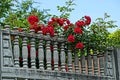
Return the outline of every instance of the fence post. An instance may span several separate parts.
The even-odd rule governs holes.
[[[120,80],[120,48],[116,48],[114,51],[114,55],[115,63],[114,62],[115,66],[116,76],[116,80]]]
[[[5,29],[2,31],[5,33],[2,33],[2,41],[1,39],[2,45],[1,43],[2,47],[1,52],[3,49],[3,53],[0,54],[3,54],[1,59],[3,59],[3,66],[12,67],[13,65],[13,57],[11,44],[10,31],[10,26],[9,25],[5,25]]]
[[[114,52],[113,48],[109,48],[108,47],[107,52],[105,56],[106,57],[105,62],[106,60],[105,69],[105,75],[109,77],[109,80],[116,80],[115,66],[114,53]]]
[[[1,61],[2,57],[1,59],[2,54],[1,56],[2,52],[2,32],[0,27],[0,80],[2,80],[1,73],[2,75],[1,67],[2,69],[2,62],[1,64],[2,59]]]

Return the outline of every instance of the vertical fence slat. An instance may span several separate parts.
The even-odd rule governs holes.
[[[33,37],[31,40],[31,52],[30,50],[31,56],[31,68],[36,68],[35,65],[36,52],[35,47],[35,39]]]
[[[33,30],[30,31],[31,33],[30,32],[31,36],[31,43],[30,41],[31,47],[30,51],[31,59],[31,68],[36,68],[35,61],[36,55],[35,42],[35,36],[34,38],[35,33],[34,35],[35,31]]]
[[[90,53],[88,56],[88,74],[90,74],[91,76],[92,72],[92,61]]]
[[[94,62],[93,55],[91,55],[91,59],[92,67],[92,75],[94,75]]]
[[[54,70],[57,71],[58,71],[58,53],[57,42],[55,40],[54,45],[54,54],[53,52],[54,56],[53,55],[54,58]]]
[[[62,41],[61,46],[61,67],[63,72],[67,71],[65,69],[65,52],[64,47],[64,43]]]
[[[40,70],[44,70],[43,59],[44,61],[44,57],[43,44],[43,40],[41,38],[39,42],[39,47],[38,51],[39,55],[38,53],[39,57],[39,64]]]
[[[100,54],[98,54],[97,57],[98,69],[98,74],[100,77]]]
[[[74,55],[75,59],[75,72],[79,73],[77,72],[79,72],[79,68],[78,63],[79,62],[78,58],[78,54],[76,52],[74,53],[75,57]]]
[[[80,74],[82,73],[82,69],[81,58],[79,58],[79,64],[78,62],[79,66],[79,70]]]
[[[87,76],[88,74],[88,56],[85,56],[85,70]]]
[[[70,49],[68,49],[68,66],[69,72],[72,72],[72,54]]]
[[[47,66],[47,70],[52,70],[51,65],[51,56],[50,43],[52,41],[49,40],[50,38],[49,34],[47,34],[47,38],[46,41],[47,39],[46,44],[46,54]]]
[[[28,52],[27,45],[27,37],[24,36],[23,39],[22,47],[22,51],[23,63],[23,67],[27,67],[27,56]]]
[[[106,75],[104,74],[105,72],[105,68],[104,70],[105,66],[105,62],[104,64],[105,60],[104,58],[105,58],[104,52],[102,55],[101,53],[100,62],[100,72],[101,76]]]
[[[85,74],[85,56],[83,55],[81,56],[82,62],[82,74]]]
[[[20,36],[15,36],[14,43],[14,61],[15,65],[14,63],[15,67],[19,67],[19,57],[20,53],[19,44],[19,39],[18,41],[19,37]]]
[[[39,41],[38,56],[39,58],[39,66],[40,70],[44,70],[44,63],[43,65],[44,56],[43,43],[43,38],[42,31],[37,32],[39,33],[38,36],[40,40]]]

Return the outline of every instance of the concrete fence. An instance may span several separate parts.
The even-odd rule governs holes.
[[[78,55],[74,53],[72,53],[70,49],[67,48],[66,42],[63,37],[65,35],[61,35],[59,38],[56,34],[54,37],[50,37],[49,34],[45,35],[43,35],[41,31],[37,33],[35,33],[32,29],[29,33],[25,31],[19,32],[17,28],[12,29],[11,31],[10,28],[7,24],[4,29],[0,29],[0,80],[120,80],[119,78],[120,74],[119,76],[120,68],[119,70],[120,64],[120,49],[118,48],[108,48],[104,53],[102,52],[98,54],[97,55],[94,51],[95,54],[91,55],[78,57]]]

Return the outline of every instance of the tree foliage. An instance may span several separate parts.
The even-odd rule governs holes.
[[[34,7],[35,3],[37,5],[41,5],[37,2],[34,2],[34,0],[26,0],[20,1],[22,2],[15,0],[17,1],[12,0],[7,0],[12,2],[13,1],[14,1],[14,6],[12,5],[9,6],[7,3],[11,4],[13,3],[7,2],[8,3],[2,2],[7,5],[8,5],[10,10],[8,10],[9,9],[5,6],[3,9],[5,8],[7,10],[3,12],[3,14],[6,14],[7,12],[7,16],[2,15],[4,16],[0,16],[5,19],[2,21],[1,22],[2,27],[3,25],[8,24],[12,27],[10,28],[16,27],[29,28],[29,25],[27,21],[27,17],[30,15],[35,15],[39,17],[40,21],[39,23],[43,23],[46,24],[50,18],[51,17],[57,16],[58,15],[53,15],[48,13],[48,11],[51,9],[43,9],[41,10],[36,7]],[[57,6],[58,10],[59,12],[60,10],[60,17],[67,18],[70,16],[70,12],[73,12],[71,11],[75,9],[70,7],[73,5],[74,5],[73,0],[69,0],[64,3],[67,3],[63,6]]]
[[[67,1],[66,1],[64,6],[57,6],[58,11],[61,13],[60,16],[62,18],[68,18],[69,17],[71,12],[74,10],[73,6],[75,5],[74,0],[69,0]]]
[[[99,51],[100,49],[104,51],[105,48],[109,46],[110,46],[110,39],[108,39],[108,37],[110,33],[108,30],[109,28],[113,28],[117,27],[114,23],[116,22],[112,20],[110,20],[110,15],[109,15],[106,13],[105,13],[103,18],[97,18],[95,22],[93,22],[88,28],[88,32],[87,33],[88,37],[87,35],[88,39],[89,45],[87,45],[93,48],[97,48]]]
[[[118,47],[120,46],[120,29],[119,29],[114,32],[108,35],[109,43],[111,46]]]
[[[12,5],[13,7],[13,1],[15,0],[0,0],[0,18],[5,17],[3,16],[7,16],[6,15],[11,8]]]
[[[8,12],[8,16],[4,18],[6,19],[3,21],[3,26],[4,24],[8,24],[12,27],[11,28],[15,27],[19,27],[28,28],[29,26],[28,22],[27,21],[27,17],[30,15],[34,15],[38,16],[41,21],[41,23],[46,23],[47,20],[46,20],[49,16],[50,15],[46,14],[47,10],[43,9],[44,10],[39,10],[35,7],[33,5],[34,1],[32,0],[25,0],[21,2],[18,1],[16,2],[16,6]]]

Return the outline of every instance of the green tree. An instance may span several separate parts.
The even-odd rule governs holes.
[[[110,15],[109,15],[106,13],[105,13],[103,18],[97,18],[95,22],[92,23],[88,28],[88,33],[87,33],[89,40],[88,38],[89,45],[87,46],[94,48],[92,49],[96,49],[104,51],[107,46],[110,46],[110,41],[109,43],[110,39],[109,41],[108,37],[110,33],[108,30],[109,28],[113,28],[117,27],[114,23],[116,22],[112,20],[110,20]]]
[[[50,17],[59,16],[57,15],[53,15],[48,13],[49,10],[50,12],[50,9],[45,9],[41,10],[36,7],[33,6],[36,5],[41,5],[37,2],[34,2],[34,0],[24,0],[21,2],[16,0],[14,3],[14,8],[12,5],[11,7],[13,8],[9,8],[11,9],[7,12],[7,16],[3,16],[4,20],[0,23],[3,25],[8,24],[12,27],[10,28],[16,27],[29,28],[29,25],[27,21],[27,17],[32,14],[33,14],[39,17],[40,21],[39,23],[46,24],[50,18]],[[57,6],[58,10],[59,12],[60,10],[61,15],[60,13],[60,17],[68,18],[70,16],[70,12],[73,12],[71,11],[75,9],[70,6],[74,5],[73,0],[69,0],[64,3],[67,3],[63,6]],[[14,0],[10,0],[12,1]],[[5,11],[4,13],[6,13]]]
[[[3,24],[8,24],[12,27],[10,28],[16,27],[20,27],[25,28],[23,27],[28,28],[29,28],[29,23],[28,25],[27,18],[28,16],[33,14],[37,16],[38,16],[41,21],[39,22],[43,23],[46,23],[47,20],[46,19],[50,16],[47,12],[47,14],[45,13],[49,10],[43,9],[44,10],[39,10],[35,7],[33,6],[34,2],[33,0],[25,0],[21,2],[18,1],[16,2],[17,4],[15,7],[8,12],[8,16],[4,18],[6,19],[3,21]]]
[[[13,1],[15,0],[0,0],[0,12],[1,10],[0,14],[0,18],[5,17],[3,16],[7,16],[6,15],[11,8],[12,5],[13,7]]]
[[[109,42],[111,45],[111,46],[118,47],[120,46],[120,29],[119,29],[114,32],[109,34],[108,36]]]

